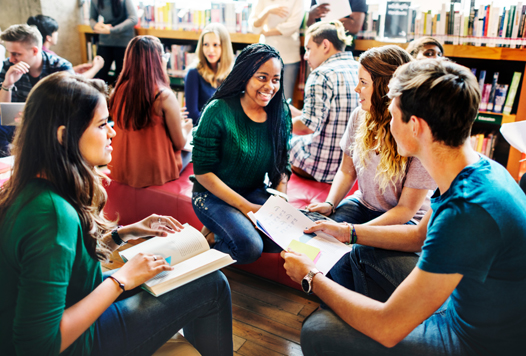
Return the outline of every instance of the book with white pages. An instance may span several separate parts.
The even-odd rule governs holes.
[[[317,4],[328,4],[329,12],[320,20],[327,21],[331,21],[338,20],[345,17],[351,15],[352,11],[349,0],[316,0]]]
[[[171,271],[165,271],[152,278],[143,284],[142,288],[157,297],[165,293],[206,275],[236,262],[229,255],[214,249],[210,249],[208,243],[202,234],[197,230],[188,224],[184,224],[184,228],[179,232],[172,233],[165,237],[156,237],[120,252],[119,253],[125,263],[139,253],[152,254],[163,257],[170,265],[175,268]]]
[[[259,210],[255,213],[249,211],[248,215],[255,225],[260,230],[286,251],[292,240],[296,240],[319,249],[320,253],[316,263],[317,268],[325,274],[339,261],[342,256],[351,251],[351,246],[346,245],[341,242],[332,236],[320,231],[310,234],[304,234],[304,230],[314,225],[314,222],[282,198],[271,196]]]
[[[185,145],[183,149],[182,149],[183,151],[192,152],[193,148],[193,145],[192,140],[193,142],[193,138],[192,129],[188,134],[187,136]]]

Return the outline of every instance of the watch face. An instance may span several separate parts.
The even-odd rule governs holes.
[[[310,286],[308,280],[304,279],[303,279],[301,284],[302,288],[305,293],[309,293],[310,291]]]

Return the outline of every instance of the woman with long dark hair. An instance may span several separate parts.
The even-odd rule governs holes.
[[[134,27],[138,21],[135,4],[133,0],[92,0],[90,8],[90,24],[95,33],[99,34],[99,40],[96,53],[104,59],[104,65],[101,70],[97,73],[96,77],[108,82],[109,78],[108,74],[112,64],[115,60],[115,80],[117,79],[122,69],[126,46],[135,35]],[[104,22],[99,22],[100,15],[104,18]]]
[[[310,204],[309,209],[332,217],[335,221],[356,224],[382,225],[413,224],[418,222],[429,208],[429,191],[437,186],[418,159],[402,157],[397,151],[397,146],[390,129],[391,114],[388,108],[391,101],[387,96],[389,82],[393,74],[398,67],[413,60],[409,54],[398,46],[391,45],[371,49],[361,54],[359,61],[359,82],[355,89],[360,99],[360,107],[354,110],[340,144],[344,153],[342,162],[332,184],[326,203]],[[349,198],[343,199],[357,179],[360,189]]]
[[[159,39],[152,36],[136,36],[128,45],[125,64],[111,97],[109,105],[111,116],[115,122],[116,137],[113,142],[114,152],[110,167],[113,179],[137,188],[155,185],[162,185],[169,181],[176,179],[189,161],[189,157],[183,162],[181,150],[185,145],[188,134],[192,127],[192,120],[182,120],[179,104],[175,95],[170,88],[166,73],[166,61],[162,58],[163,48]]]
[[[137,287],[161,272],[173,269],[161,256],[141,254],[131,259],[121,269],[102,275],[99,260],[106,260],[111,252],[128,241],[147,236],[165,236],[184,227],[172,217],[153,215],[135,224],[120,227],[103,216],[107,196],[101,182],[106,178],[97,171],[96,166],[107,164],[111,159],[111,141],[116,132],[107,124],[106,86],[99,80],[91,80],[61,72],[46,77],[35,86],[28,98],[14,142],[15,162],[11,177],[0,191],[0,281],[3,291],[0,295],[0,343],[4,354],[51,355],[152,354],[183,327],[187,338],[202,355],[232,355],[231,303],[228,282],[218,271],[156,298]]]
[[[291,121],[289,108],[284,104],[282,83],[283,65],[279,54],[273,47],[262,44],[254,44],[247,47],[240,53],[230,74],[216,92],[202,114],[200,123],[194,134],[193,156],[195,179],[193,193],[193,206],[197,216],[206,227],[204,234],[213,233],[215,240],[214,248],[229,254],[240,263],[250,263],[259,258],[263,250],[264,241],[246,215],[250,211],[256,212],[269,196],[265,189],[265,175],[268,175],[270,187],[285,193],[290,170],[288,159],[288,143],[291,132]]]

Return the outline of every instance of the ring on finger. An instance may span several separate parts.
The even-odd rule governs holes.
[[[154,261],[157,261],[157,257],[154,255],[153,257]]]
[[[161,217],[158,218],[158,223],[161,223]]]

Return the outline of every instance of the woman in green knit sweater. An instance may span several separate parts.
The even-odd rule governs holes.
[[[288,144],[291,132],[291,121],[290,112],[283,100],[282,82],[283,64],[278,52],[273,47],[263,44],[255,44],[247,47],[240,53],[230,74],[216,92],[202,114],[200,122],[194,134],[193,158],[195,177],[193,193],[193,208],[200,221],[215,235],[214,248],[229,254],[240,263],[251,263],[260,257],[265,244],[267,250],[279,252],[279,247],[265,237],[259,234],[247,216],[248,211],[256,212],[270,195],[266,192],[265,177],[268,173],[271,188],[285,193],[290,170],[288,163]]]

